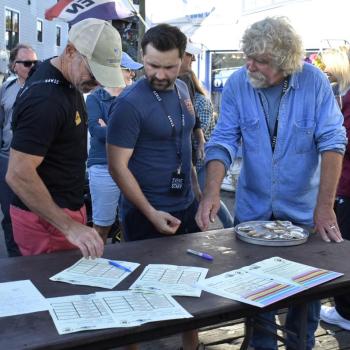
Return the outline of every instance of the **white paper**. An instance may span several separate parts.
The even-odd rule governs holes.
[[[103,292],[87,295],[76,295],[64,297],[48,299],[50,305],[49,311],[59,334],[66,334],[80,331],[101,329],[108,328],[137,326],[149,322],[171,319],[188,318],[193,317],[188,312],[169,295],[150,293],[142,293],[130,291],[116,291],[114,292]]]
[[[302,286],[305,288],[310,288],[336,278],[344,274],[327,270],[326,270],[277,257],[274,257],[260,261],[244,268],[249,271],[266,277],[277,278],[281,281],[292,284]]]
[[[192,317],[176,300],[169,295],[149,292],[139,292],[128,290],[130,291],[123,291],[101,292],[96,293],[103,301],[108,308],[112,313],[115,321],[119,327],[126,327],[135,326],[150,322],[164,320],[186,318]]]
[[[108,289],[112,289],[128,276],[132,273],[111,265],[109,264],[108,259],[101,258],[95,259],[88,259],[82,258],[70,267],[51,277],[50,280],[55,281],[64,282],[72,284],[94,286]],[[128,268],[133,271],[141,264],[131,262],[112,260]]]
[[[46,300],[39,291],[33,284],[30,280],[21,280],[19,281],[0,283],[0,317],[10,316],[35,312],[48,310],[48,304]]]
[[[203,282],[208,272],[209,269],[197,267],[182,266],[158,264],[148,264],[145,268],[141,275],[139,277],[132,285],[130,289],[140,290],[159,291],[176,296],[185,296],[200,297],[201,293],[201,288],[196,284]]]
[[[205,290],[214,294],[260,307],[266,306],[317,285],[336,278],[343,274],[318,268],[287,260],[279,257],[273,257],[239,269],[230,271],[225,273],[205,280],[200,286]]]
[[[76,295],[63,297],[51,298],[47,299],[49,303],[49,311],[59,334],[64,334],[88,330],[92,330],[116,327],[113,317],[101,300],[96,297],[96,294],[91,294],[87,295]]]
[[[200,286],[206,291],[224,297],[246,303],[260,307],[263,307],[273,303],[304,290],[302,287],[280,282],[271,278],[252,274],[243,269],[238,269],[227,272],[205,280]]]

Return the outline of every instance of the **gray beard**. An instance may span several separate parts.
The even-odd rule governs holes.
[[[250,82],[253,86],[255,88],[266,88],[270,86],[267,81],[266,77],[262,74],[260,72],[256,72],[252,73],[248,71],[248,77]]]

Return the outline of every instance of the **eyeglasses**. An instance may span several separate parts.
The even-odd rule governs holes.
[[[31,67],[31,66],[36,64],[39,61],[35,60],[19,60],[15,61],[15,63],[19,63],[23,64],[23,66],[27,68]]]
[[[91,77],[91,79],[96,81],[96,79],[89,65],[86,57],[81,54],[80,55],[81,57],[84,62],[87,69]]]

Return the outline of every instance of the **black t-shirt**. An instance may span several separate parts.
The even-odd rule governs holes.
[[[43,161],[37,169],[39,175],[48,189],[54,201],[59,207],[77,210],[83,205],[83,192],[85,177],[85,163],[87,156],[87,117],[83,97],[63,76],[48,60],[42,63],[27,81],[23,89],[18,96],[13,115],[13,138],[11,146],[15,150],[29,154],[44,157]],[[12,203],[24,209],[28,209],[17,196]]]

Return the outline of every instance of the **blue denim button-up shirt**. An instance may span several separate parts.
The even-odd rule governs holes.
[[[221,160],[227,169],[235,157],[242,138],[242,148],[243,162],[236,193],[235,215],[239,222],[253,220],[268,220],[272,214],[278,219],[287,219],[300,224],[313,225],[313,213],[316,203],[320,179],[320,154],[330,149],[343,153],[347,142],[342,115],[337,105],[327,78],[318,68],[308,64],[304,64],[302,71],[291,75],[288,89],[280,103],[277,143],[273,153],[265,117],[260,100],[259,95],[268,111],[267,101],[260,89],[253,88],[248,79],[246,67],[242,67],[229,78],[223,92],[220,118],[211,138],[206,147],[206,161]]]

